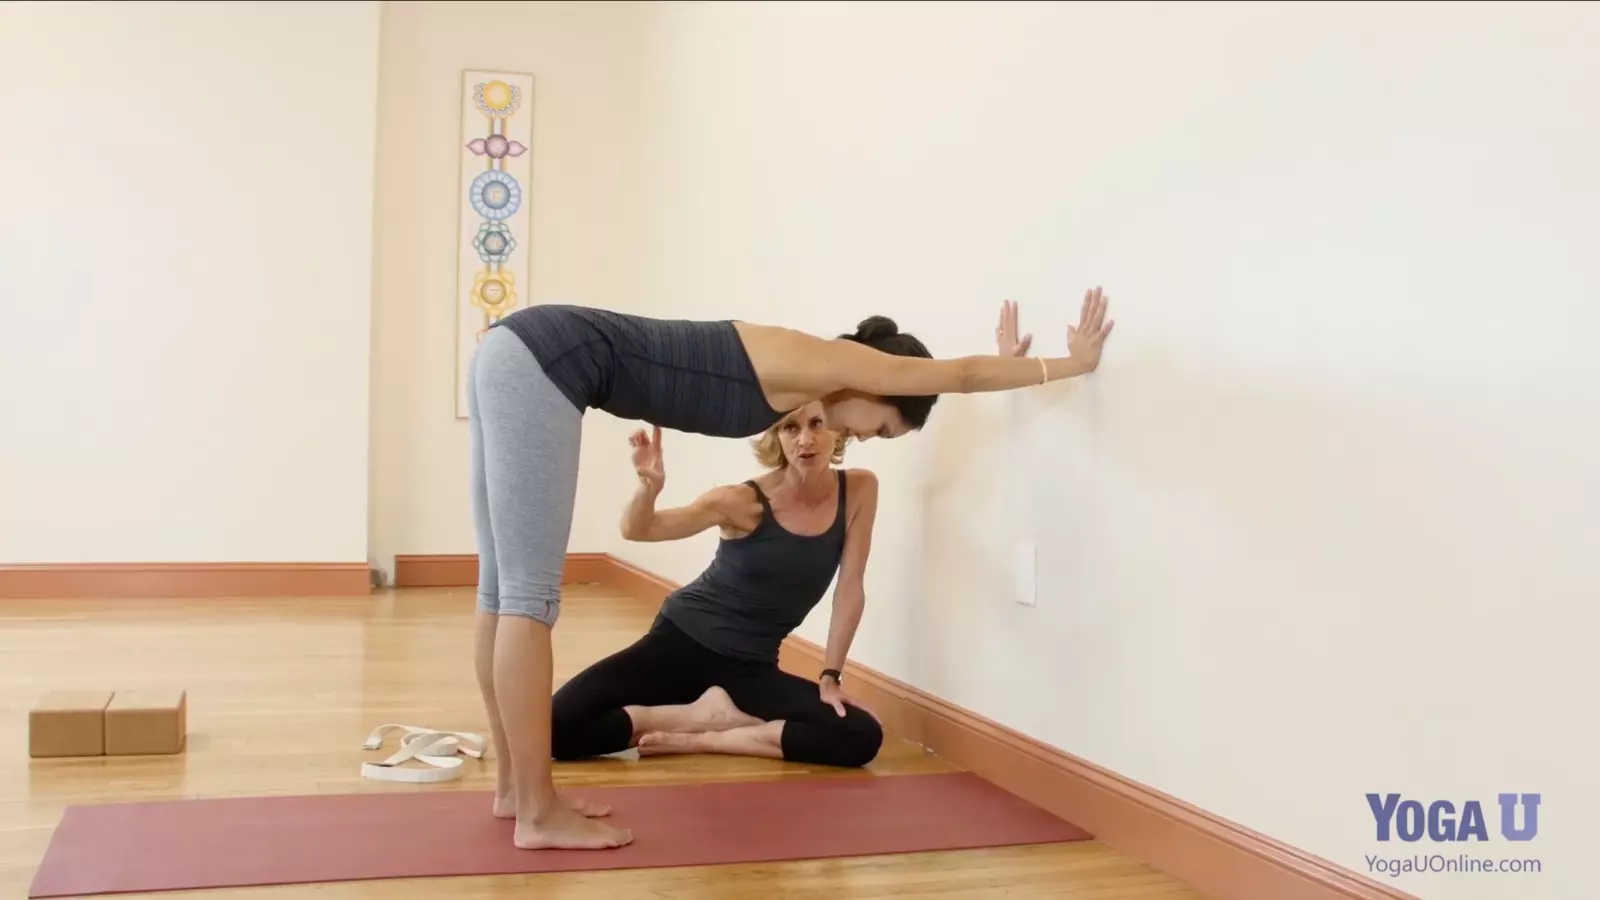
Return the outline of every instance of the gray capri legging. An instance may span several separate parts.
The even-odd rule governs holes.
[[[468,372],[467,394],[471,437],[472,506],[480,565],[477,607],[486,612],[529,617],[553,627],[559,614],[561,584],[576,495],[583,415],[554,385],[527,346],[508,328],[492,327],[482,336]]]

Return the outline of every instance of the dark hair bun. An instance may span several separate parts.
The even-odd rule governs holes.
[[[899,333],[897,324],[892,319],[882,316],[873,316],[861,321],[853,338],[860,343],[874,344],[895,336]]]

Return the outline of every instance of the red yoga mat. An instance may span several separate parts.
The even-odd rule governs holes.
[[[209,799],[68,807],[29,889],[32,898],[411,877],[529,873],[763,862],[1065,842],[1090,838],[1086,832],[968,773],[579,789],[573,793],[614,807],[606,821],[635,831],[632,845],[602,851],[518,850],[511,843],[513,823],[490,816],[490,793],[458,790]]]

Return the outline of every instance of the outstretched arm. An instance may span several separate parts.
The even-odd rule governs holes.
[[[847,520],[846,535],[832,608],[828,641],[825,653],[824,669],[844,670],[849,650],[864,611],[864,575],[870,551],[878,494],[878,484],[875,476],[870,470],[850,470],[847,474],[847,487],[854,501],[850,504],[854,509]]]
[[[831,390],[854,390],[882,396],[904,395],[963,394],[1012,390],[1087,374],[1097,369],[1103,345],[1115,323],[1105,318],[1107,303],[1099,287],[1085,294],[1078,327],[1068,329],[1069,357],[1033,358],[1022,356],[972,356],[936,360],[890,355],[851,341],[828,341],[818,355],[817,365],[824,369]]]

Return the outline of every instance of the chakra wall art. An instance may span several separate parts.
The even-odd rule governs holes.
[[[532,76],[525,74],[468,70],[463,73],[462,90],[458,216],[458,271],[456,291],[457,330],[456,417],[467,418],[466,375],[479,339],[492,324],[520,306],[527,296],[529,272],[529,197],[532,133],[531,120]]]

